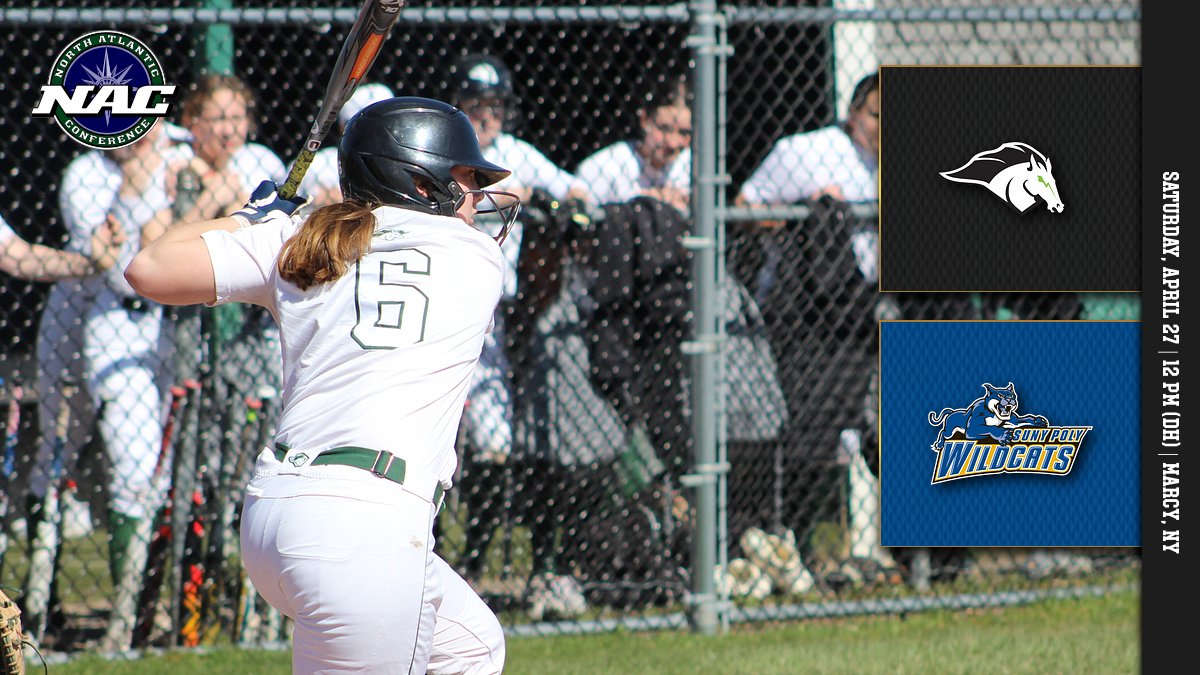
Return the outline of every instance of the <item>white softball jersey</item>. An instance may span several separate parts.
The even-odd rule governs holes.
[[[532,145],[510,134],[500,134],[488,147],[482,149],[484,158],[488,161],[511,170],[511,175],[488,189],[510,191],[524,188],[542,188],[558,199],[565,198],[574,181],[572,174],[560,168]]]
[[[823,188],[836,184],[840,186],[847,201],[855,202],[875,200],[877,192],[877,161],[868,153],[859,149],[841,127],[829,126],[811,132],[793,135],[779,140],[764,160],[742,187],[741,194],[749,202],[755,204],[793,204],[808,198]]]
[[[60,206],[69,237],[65,249],[89,256],[92,235],[111,215],[124,228],[126,241],[113,268],[104,273],[57,283],[49,294],[38,332],[39,385],[46,394],[40,401],[39,421],[44,435],[37,460],[43,468],[50,463],[54,435],[52,429],[61,394],[58,383],[65,374],[84,384],[71,404],[73,419],[65,460],[69,468],[88,437],[98,410],[104,410],[97,423],[113,467],[109,486],[114,510],[137,518],[153,514],[165,493],[150,481],[161,440],[163,397],[170,375],[165,366],[172,348],[169,336],[161,332],[161,306],[138,301],[122,275],[124,267],[137,251],[143,224],[169,204],[162,173],[139,195],[121,197],[118,190],[123,179],[120,167],[102,151],[90,151],[80,156],[67,167],[60,188]],[[46,471],[37,471],[30,487],[36,495],[44,492]]]
[[[262,180],[270,179],[282,184],[287,175],[288,171],[281,159],[271,149],[256,143],[246,143],[232,154],[229,160],[229,166],[239,179],[243,190],[247,197]],[[191,159],[194,155],[190,145],[183,144],[172,147],[167,163]]]
[[[61,405],[60,380],[66,376],[80,383],[86,382],[89,372],[82,357],[85,350],[84,331],[86,314],[103,283],[102,276],[93,275],[86,278],[60,280],[53,285],[47,297],[39,323],[36,348],[38,367],[40,441],[38,456],[39,467],[48,467],[53,453],[55,416]],[[67,232],[65,250],[90,256],[92,232],[105,220],[121,184],[120,169],[99,150],[81,154],[69,164],[60,183],[59,206]],[[95,421],[95,409],[86,387],[79,387],[70,404],[73,419],[64,452],[67,467],[72,467],[79,451],[88,440]],[[44,495],[48,474],[45,469],[31,475],[31,491],[38,496]]]
[[[672,186],[686,192],[690,192],[690,149],[684,149],[676,159],[660,172],[643,163],[632,142],[623,141],[601,149],[581,162],[576,172],[576,185],[590,194],[593,202],[597,204],[624,202],[639,196],[644,189]]]
[[[283,245],[301,221],[277,218],[233,232],[215,231],[204,234],[214,269],[218,304],[233,301],[257,304],[268,309],[281,327],[284,385],[276,441],[311,455],[331,447],[350,445],[388,451],[406,460],[410,469],[449,485],[456,466],[454,442],[473,371],[501,293],[504,263],[494,239],[457,218],[430,215],[391,207],[376,208],[377,225],[370,252],[337,281],[303,291],[278,277],[276,262]]]

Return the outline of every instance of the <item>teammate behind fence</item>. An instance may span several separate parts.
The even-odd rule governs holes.
[[[146,296],[171,304],[250,302],[267,308],[282,326],[284,357],[283,408],[273,446],[259,455],[242,516],[243,561],[254,584],[272,605],[294,620],[293,665],[294,672],[501,672],[505,651],[501,624],[478,596],[433,550],[432,524],[455,469],[454,439],[475,365],[501,292],[505,264],[497,240],[472,226],[480,210],[496,209],[510,225],[520,204],[512,195],[483,190],[508,175],[508,171],[483,159],[470,121],[456,108],[431,99],[405,97],[374,103],[352,119],[339,146],[344,202],[320,209],[304,220],[289,217],[302,203],[274,198],[274,185],[265,181],[245,207],[233,216],[174,228],[135,258],[125,275]]]
[[[202,535],[191,541],[174,541],[173,560],[185,568],[179,626],[184,644],[194,644],[212,634],[228,585],[222,582],[230,573],[234,520],[244,478],[237,475],[239,454],[256,451],[241,446],[246,432],[245,398],[263,386],[278,389],[282,377],[278,327],[267,311],[249,304],[229,303],[202,313],[195,308],[178,308],[173,313],[176,344],[175,384],[196,380],[201,384],[198,406],[201,429],[197,443],[187,439],[173,459],[178,469],[190,475],[174,481],[177,492],[195,480],[192,495],[177,495],[172,524],[180,529],[187,516]],[[180,121],[192,134],[191,142],[173,156],[169,175],[176,197],[174,207],[160,212],[156,220],[166,230],[188,223],[217,218],[237,208],[263,177],[281,181],[288,170],[272,149],[251,140],[257,124],[255,94],[241,78],[226,74],[209,74],[200,78],[182,103]]]
[[[505,314],[515,306],[521,281],[518,274],[519,258],[524,248],[525,218],[520,219],[509,234],[510,244],[504,247],[506,268],[503,300],[496,313],[494,330],[486,336],[480,360],[475,372],[463,420],[465,442],[463,488],[468,510],[468,547],[462,557],[460,569],[469,580],[482,574],[488,546],[497,527],[504,526],[506,539],[511,537],[515,467],[507,462],[513,443],[513,389],[518,373],[511,368],[506,346]],[[516,102],[511,71],[498,58],[480,54],[468,54],[457,61],[451,71],[452,102],[464,111],[474,127],[484,159],[500,166],[511,167],[513,172],[494,187],[516,194],[526,205],[536,190],[540,200],[562,200],[582,194],[570,190],[575,177],[557,166],[531,144],[514,136],[510,129]],[[520,330],[528,317],[517,315],[515,329]]]
[[[742,187],[738,201],[747,204],[793,204],[805,199],[814,199],[827,195],[839,201],[862,202],[876,199],[879,144],[879,82],[877,73],[872,73],[859,80],[852,93],[848,114],[844,121],[814,131],[792,135],[778,140],[762,163]]]
[[[682,211],[688,211],[691,185],[691,160],[692,118],[686,79],[681,76],[662,78],[648,91],[638,114],[640,137],[615,143],[598,151],[582,161],[576,171],[577,188],[587,193],[593,204],[623,202],[639,196],[653,197]]]
[[[879,74],[870,72],[855,84],[844,121],[818,129],[781,138],[742,187],[735,203],[752,207],[809,203],[813,214],[798,228],[781,228],[779,221],[763,221],[762,254],[742,274],[755,284],[755,296],[762,304],[776,352],[801,352],[809,355],[806,368],[782,371],[800,441],[789,462],[798,462],[799,477],[787,482],[810,486],[805,492],[792,494],[788,520],[804,534],[810,530],[817,515],[842,490],[829,484],[828,465],[848,465],[849,554],[890,567],[896,564],[879,543],[878,460],[870,420],[877,406],[874,398],[875,320],[881,316],[897,317],[890,297],[877,295],[878,272],[877,231],[873,223],[861,221],[846,204],[876,201],[880,121]],[[825,306],[845,314],[839,321],[818,313]],[[840,324],[841,333],[828,328]]]
[[[79,455],[97,426],[112,470],[107,475],[110,574],[115,582],[121,575],[125,553],[141,521],[156,508],[161,496],[151,480],[161,420],[164,366],[171,342],[160,331],[161,307],[137,297],[120,273],[149,233],[144,229],[157,209],[170,202],[164,186],[164,155],[179,138],[179,128],[164,124],[154,126],[138,143],[109,151],[84,152],[67,166],[60,186],[59,203],[69,236],[67,250],[88,254],[103,230],[117,228],[123,242],[114,268],[76,280],[59,281],[50,292],[40,322],[37,342],[40,440],[36,468],[29,483],[33,504],[40,504],[50,485],[75,474]],[[28,599],[33,616],[53,608],[40,605],[51,594],[45,589],[36,589]],[[34,533],[42,520],[56,515],[31,506],[28,529]],[[30,569],[30,576],[43,585],[50,583],[53,571]],[[67,429],[57,428],[64,407],[70,411]],[[87,386],[63,387],[66,380]],[[72,392],[64,404],[64,391]]]

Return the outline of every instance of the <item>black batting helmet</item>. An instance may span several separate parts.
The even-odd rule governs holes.
[[[510,171],[483,159],[473,125],[461,110],[440,101],[419,97],[398,97],[372,103],[349,120],[338,150],[340,181],[344,197],[366,203],[392,205],[445,216],[453,216],[465,194],[450,173],[456,166],[472,169],[479,189],[493,184],[510,175]],[[416,186],[417,179],[423,179],[431,192],[427,198]]]
[[[511,73],[504,63],[495,57],[479,54],[469,54],[458,60],[451,69],[454,101],[460,105],[464,100],[493,98],[509,104],[514,97],[514,92]]]

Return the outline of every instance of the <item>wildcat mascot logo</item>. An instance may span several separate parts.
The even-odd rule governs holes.
[[[977,154],[966,164],[958,169],[939,173],[942,177],[954,182],[971,183],[983,186],[1021,213],[1025,213],[1041,200],[1050,212],[1062,213],[1065,208],[1056,184],[1049,158],[1028,144],[1019,142],[1008,142],[994,149]]]
[[[938,455],[931,483],[935,484],[958,479],[1002,473],[1021,473],[1067,475],[1073,467],[1083,438],[1093,428],[1089,426],[1052,426],[1044,415],[1017,415],[1018,398],[1011,381],[1004,389],[984,382],[984,395],[962,409],[945,408],[928,414],[928,424],[939,428],[937,438],[930,448]]]

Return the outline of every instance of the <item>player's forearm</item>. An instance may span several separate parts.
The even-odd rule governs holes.
[[[40,272],[38,280],[50,281],[62,279],[86,276],[96,271],[96,265],[94,261],[84,256],[72,252],[62,251],[40,245],[34,245],[34,260],[40,261],[37,271]]]
[[[205,232],[217,230],[234,231],[240,226],[239,221],[231,217],[172,227],[137,254],[125,271],[125,277],[135,291],[147,298],[163,304],[178,305],[211,303],[216,301],[215,277],[207,246],[201,237]]]
[[[38,244],[30,244],[20,241],[4,247],[0,256],[0,270],[9,275],[28,280],[45,282],[88,275],[94,271],[93,262],[84,256],[75,253],[63,251]]]

